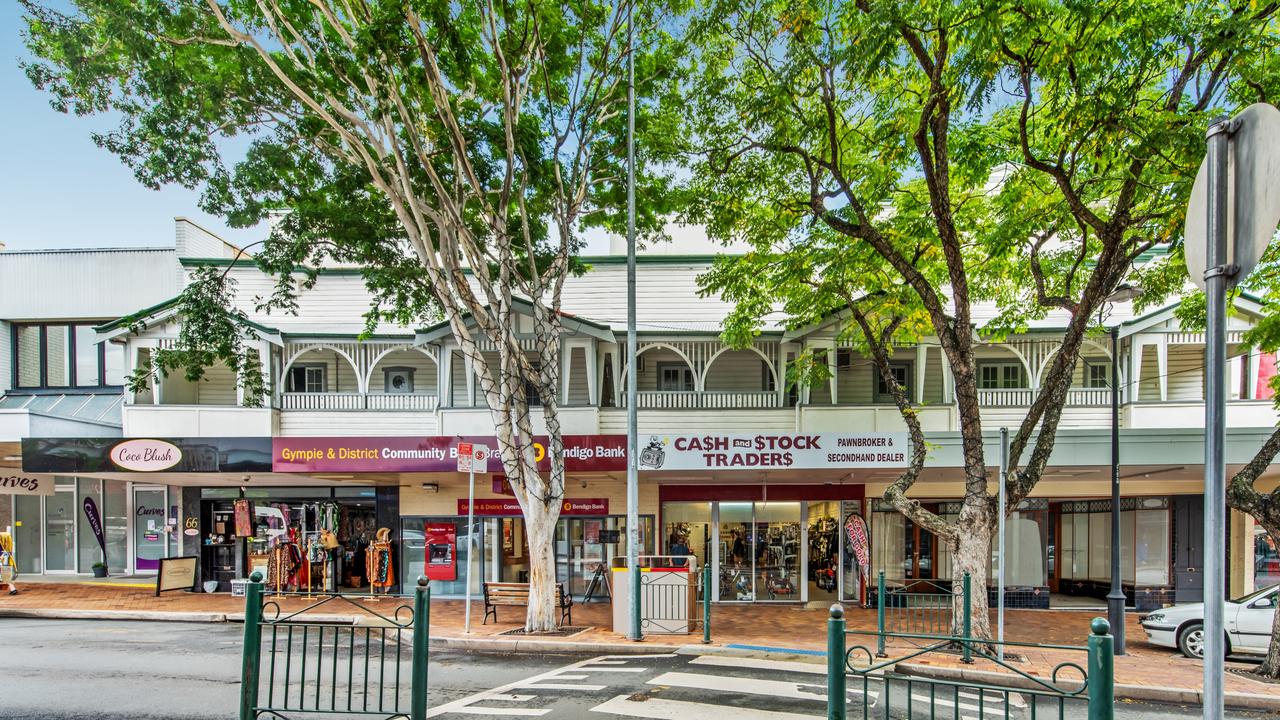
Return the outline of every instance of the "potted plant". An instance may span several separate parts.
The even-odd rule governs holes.
[[[107,577],[107,565],[103,562],[99,561],[94,563],[92,567],[93,574],[95,578],[103,578]]]

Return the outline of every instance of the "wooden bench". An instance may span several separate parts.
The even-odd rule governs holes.
[[[529,602],[529,583],[484,582],[483,587],[485,614],[482,624],[486,624],[491,615],[497,623],[496,607],[501,606],[520,606],[527,607]],[[560,621],[561,625],[571,624],[571,610],[573,603],[572,596],[566,592],[564,583],[557,583],[556,604],[561,613]]]

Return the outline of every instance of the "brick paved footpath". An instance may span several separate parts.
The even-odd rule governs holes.
[[[158,597],[146,586],[78,583],[25,583],[17,596],[0,595],[0,616],[7,609],[89,611],[243,613],[244,600],[225,594],[166,593]],[[761,646],[778,649],[825,650],[827,611],[790,605],[716,605],[712,612],[713,644]],[[1127,614],[1127,655],[1116,659],[1116,684],[1199,690],[1202,686],[1202,665],[1169,649],[1149,645],[1134,613]],[[1011,641],[1084,646],[1093,612],[1069,611],[1006,610],[1006,638]],[[596,603],[573,607],[573,625],[591,628],[566,640],[576,643],[619,643],[623,638],[611,631],[612,616],[610,604]],[[1084,652],[1011,648],[1022,658],[1011,663],[1031,675],[1049,678],[1053,667],[1066,660],[1087,665]],[[431,606],[431,633],[432,637],[463,638],[463,601],[437,599]],[[473,624],[471,638],[490,638],[523,624],[522,608],[498,608],[500,622],[481,625],[483,605],[475,600],[472,610]],[[1280,685],[1266,683],[1228,672],[1225,691],[1280,698]],[[979,670],[1000,671],[996,664],[978,658],[973,665],[962,666],[957,655],[932,653],[911,661],[938,667],[966,667]],[[875,630],[875,610],[850,607],[847,611],[848,630]],[[653,635],[643,642],[654,644],[700,643],[701,636]],[[347,602],[332,602],[317,611],[332,614],[358,615],[360,611]],[[283,613],[302,609],[310,603],[302,598],[286,597],[277,601]],[[401,600],[389,598],[367,605],[376,612],[390,614]],[[874,636],[849,635],[849,646],[864,644],[874,649]],[[890,658],[908,654],[914,648],[901,642],[888,648]],[[1227,666],[1248,669],[1252,664],[1231,662]],[[1067,669],[1062,678],[1075,677]]]

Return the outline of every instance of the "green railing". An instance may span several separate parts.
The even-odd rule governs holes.
[[[887,588],[884,573],[879,571],[876,592],[877,628],[882,637],[887,633],[899,633],[942,637],[960,634],[960,627],[954,623],[954,608],[958,600],[965,613],[960,623],[969,623],[968,611],[971,595],[970,578],[968,572],[963,575],[959,584],[922,580],[911,581],[908,585],[898,588]],[[884,656],[884,644],[877,644],[877,656]],[[958,592],[962,597],[955,597]]]
[[[847,631],[842,605],[832,605],[828,627],[828,720],[848,720],[852,706],[855,718],[930,716],[935,717],[1030,717],[1081,718],[1086,710],[1089,720],[1112,720],[1114,712],[1113,640],[1108,623],[1102,618],[1093,619],[1087,646],[1070,646],[984,640],[972,637],[966,611],[961,634],[943,637],[931,634]],[[958,653],[966,663],[975,657],[995,663],[995,670],[1009,673],[1007,683],[997,684],[931,678],[898,672],[898,664],[933,652]],[[1006,662],[1003,652],[993,652],[996,646],[1081,652],[1083,664],[1066,660],[1053,668],[1048,678],[1031,674]],[[902,656],[876,662],[885,655],[885,638],[930,642],[923,647],[917,647]],[[863,645],[847,646],[847,636],[876,635],[877,653]],[[865,664],[854,663],[865,657]]]
[[[247,585],[239,720],[253,720],[264,716],[286,718],[294,714],[364,715],[425,720],[427,711],[428,642],[430,592],[426,578],[420,578],[413,596],[379,596],[377,608],[351,596],[324,593],[319,601],[283,615],[277,600],[264,601],[261,573],[254,573]],[[312,612],[331,603],[336,607],[350,606],[359,611],[360,625],[321,620]]]

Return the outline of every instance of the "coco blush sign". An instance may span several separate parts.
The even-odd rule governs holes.
[[[152,439],[136,439],[123,442],[111,448],[110,457],[112,462],[121,469],[142,472],[155,472],[172,468],[182,460],[182,452],[178,447],[165,441]]]

